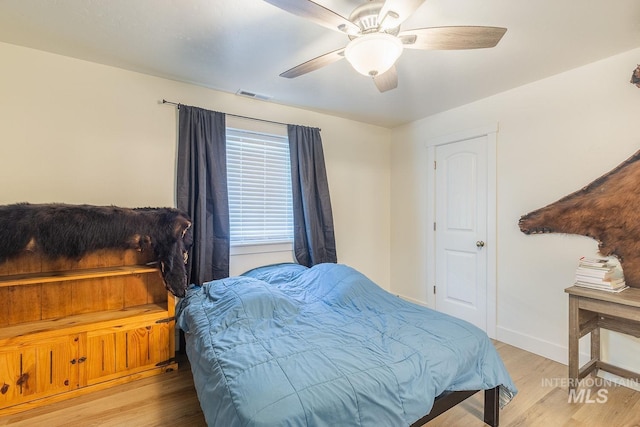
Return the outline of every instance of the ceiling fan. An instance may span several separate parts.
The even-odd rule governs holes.
[[[473,26],[460,26],[432,27],[400,31],[400,25],[414,12],[420,7],[425,0],[370,0],[354,9],[348,19],[325,7],[310,0],[264,0],[267,2],[290,13],[309,19],[320,25],[345,34],[349,37],[350,41],[345,47],[314,58],[280,74],[281,77],[294,78],[318,69],[346,57],[352,66],[361,74],[372,77],[376,86],[381,93],[397,87],[398,79],[395,64],[404,48],[434,50],[446,50],[488,48],[496,46],[507,29],[499,27]]]

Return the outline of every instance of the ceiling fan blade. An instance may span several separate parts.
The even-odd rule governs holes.
[[[382,74],[375,76],[373,79],[376,86],[380,92],[385,92],[397,88],[398,81],[397,70],[394,64],[389,70]]]
[[[283,10],[298,16],[309,19],[318,24],[333,30],[354,35],[360,33],[360,28],[347,19],[336,13],[310,0],[264,0],[267,2]]]
[[[425,0],[386,0],[378,15],[379,30],[397,27],[408,18],[423,4]]]
[[[311,72],[344,58],[344,48],[336,50],[309,60],[280,74],[281,77],[292,78]]]
[[[506,28],[496,27],[472,26],[453,26],[449,27],[435,27],[409,30],[400,32],[398,35],[403,41],[405,48],[416,49],[443,50],[469,49],[488,48],[495,47],[507,30]],[[410,36],[415,36],[415,42],[411,43],[406,41],[410,40]]]

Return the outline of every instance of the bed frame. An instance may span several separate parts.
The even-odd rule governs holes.
[[[474,390],[472,391],[464,391],[446,392],[437,397],[434,402],[431,412],[412,424],[411,427],[419,427],[435,418],[480,391]],[[484,390],[484,422],[492,427],[498,427],[499,423],[499,386],[492,389]]]

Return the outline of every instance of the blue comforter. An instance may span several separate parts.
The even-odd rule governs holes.
[[[291,264],[258,268],[241,276],[209,282],[200,287],[192,286],[178,307],[178,324],[185,331],[188,354],[199,399],[208,424],[212,426],[397,426],[412,424],[431,410],[434,398],[446,390],[478,390],[501,386],[501,397],[504,404],[517,392],[494,347],[484,332],[466,322],[405,301],[388,293],[357,271],[344,265],[322,264],[309,268]]]

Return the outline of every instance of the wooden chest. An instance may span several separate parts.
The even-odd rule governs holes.
[[[0,264],[0,416],[21,411],[137,379],[176,369],[174,319],[175,306],[173,296],[166,291],[158,269],[145,254],[130,250],[124,251],[104,250],[89,254],[80,260],[59,259],[50,260],[35,253],[27,252]]]

